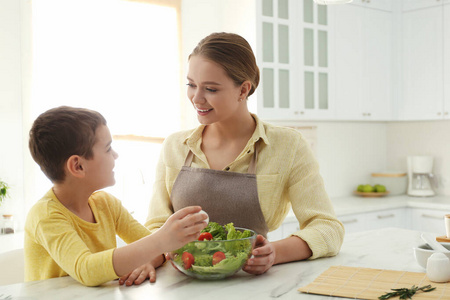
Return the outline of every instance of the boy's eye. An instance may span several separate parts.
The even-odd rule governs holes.
[[[110,152],[112,149],[112,147],[109,147],[107,150],[107,152]]]
[[[187,83],[187,86],[191,87],[195,87],[195,85],[191,83]]]
[[[216,92],[217,90],[216,89],[206,88],[207,91],[212,92]]]

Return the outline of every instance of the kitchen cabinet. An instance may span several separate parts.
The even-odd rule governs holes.
[[[450,118],[449,112],[450,114],[450,0],[449,0],[444,3],[443,10],[444,8],[443,19],[444,27],[443,33],[444,37],[443,42],[444,61],[443,65],[444,69],[443,79],[444,85],[444,107],[443,116],[446,120]]]
[[[388,227],[407,228],[408,225],[406,209],[404,208],[382,210],[371,212],[361,213],[338,216],[338,219],[341,221],[345,228],[346,233],[360,232],[360,231],[384,228]],[[284,223],[276,230],[269,233],[268,236],[269,240],[272,241],[283,239],[300,229],[298,222],[296,221],[289,221]]]
[[[384,210],[372,212],[356,214],[351,214],[339,217],[339,219],[343,224],[347,233],[357,232],[365,230],[379,229],[382,228],[389,227],[406,228],[406,213],[404,208],[400,208],[398,209]]]
[[[435,5],[427,6],[413,10],[402,12],[401,33],[402,48],[401,53],[401,94],[398,111],[400,120],[431,120],[448,119],[450,110],[449,88],[450,70],[450,45],[449,21],[450,15],[450,5],[448,1],[439,3],[428,1]],[[405,6],[410,1],[402,1]],[[423,3],[417,0],[418,5]]]
[[[340,5],[334,7],[334,25],[331,33],[334,38],[334,82],[336,118],[342,120],[390,120],[392,116],[391,110],[392,78],[392,38],[393,14],[389,12],[353,5]]]
[[[332,95],[330,91],[330,76],[328,20],[328,6],[318,5],[311,0],[296,1],[290,0],[258,0],[257,5],[257,56],[261,74],[261,86],[257,91],[258,98],[257,111],[262,118],[268,120],[289,120],[322,119],[330,120],[334,118]]]
[[[446,213],[441,210],[430,209],[414,208],[407,208],[408,218],[408,225],[409,229],[422,231],[434,233],[442,235],[445,235],[446,231],[445,229],[444,216]]]

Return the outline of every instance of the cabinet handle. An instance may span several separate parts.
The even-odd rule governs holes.
[[[441,112],[438,112],[437,115],[440,116],[441,114]]]
[[[371,113],[367,113],[368,116],[371,116]],[[369,0],[369,2],[370,2],[370,1]]]
[[[348,220],[340,221],[344,224],[355,223],[359,221],[356,219],[349,219],[351,220]]]
[[[389,214],[385,215],[378,215],[377,218],[379,219],[383,219],[395,217],[395,215],[393,214]]]
[[[443,218],[443,216],[439,216],[427,214],[422,214],[422,217],[427,218],[435,219],[439,219],[439,220]]]
[[[448,115],[450,113],[446,112],[445,111],[444,115]]]

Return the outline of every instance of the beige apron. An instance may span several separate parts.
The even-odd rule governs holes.
[[[197,205],[201,206],[204,211],[208,213],[210,221],[216,222],[222,225],[232,222],[237,227],[249,228],[262,235],[267,238],[268,229],[260,206],[257,189],[256,171],[257,151],[255,143],[255,151],[248,169],[248,173],[241,173],[199,168],[192,168],[193,152],[189,151],[185,163],[176,179],[172,189],[171,200],[174,212],[186,206]]]

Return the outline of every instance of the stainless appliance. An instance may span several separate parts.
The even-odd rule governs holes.
[[[407,156],[408,178],[408,189],[407,193],[411,196],[422,197],[435,196],[434,185],[434,176],[432,172],[433,166],[433,156]]]

